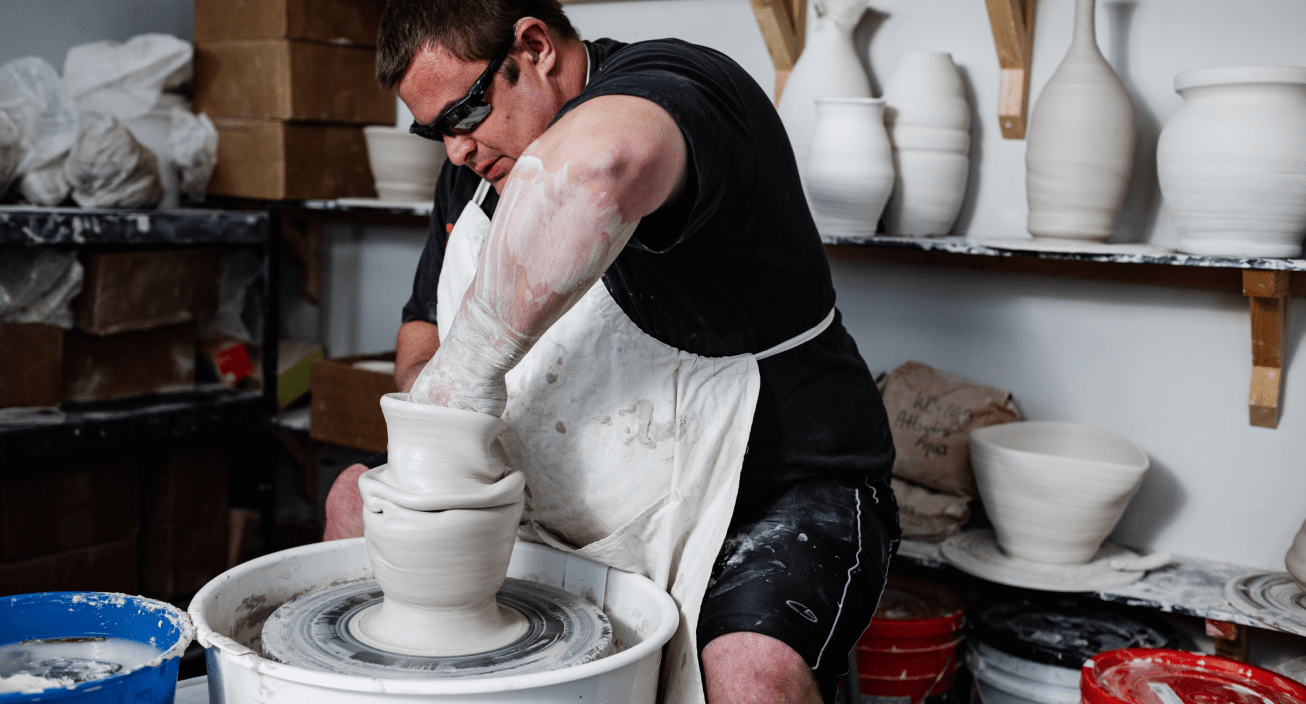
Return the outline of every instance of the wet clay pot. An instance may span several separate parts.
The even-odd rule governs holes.
[[[1157,148],[1158,177],[1165,203],[1180,233],[1179,250],[1207,256],[1261,257],[1300,257],[1306,229],[1306,67],[1230,67],[1186,71],[1175,76],[1175,89],[1186,101],[1162,131]]]
[[[498,438],[505,426],[499,418],[484,414],[408,402],[405,394],[387,394],[381,401],[389,435],[389,464],[367,471],[358,482],[364,502],[365,542],[376,578],[385,595],[381,608],[365,611],[351,624],[351,632],[362,641],[392,652],[429,655],[450,655],[483,652],[510,642],[524,633],[525,623],[519,613],[498,606],[495,597],[505,578],[523,506],[524,478],[505,464]]]

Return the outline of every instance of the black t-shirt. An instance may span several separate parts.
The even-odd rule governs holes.
[[[663,107],[679,125],[688,147],[689,174],[680,197],[642,220],[629,242],[601,279],[617,303],[642,331],[671,346],[704,356],[728,356],[765,350],[813,328],[828,314],[836,299],[828,262],[802,192],[792,149],[778,116],[765,92],[736,63],[718,51],[671,39],[625,44],[606,39],[587,43],[592,76],[582,93],[564,106],[557,117],[594,97],[616,94],[643,97]],[[894,453],[885,412],[871,375],[837,315],[834,324],[817,338],[794,349],[759,361],[761,388],[741,480],[741,507],[799,479],[832,474],[875,480],[887,479]],[[447,236],[480,181],[472,171],[446,163],[437,185],[431,230],[402,319],[435,322],[436,288]],[[492,188],[481,207],[491,216],[498,199]]]

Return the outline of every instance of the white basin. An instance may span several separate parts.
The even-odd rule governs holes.
[[[482,679],[381,679],[325,673],[270,661],[260,656],[262,626],[268,615],[293,597],[321,586],[373,576],[363,538],[316,544],[282,551],[237,566],[209,582],[194,598],[188,610],[196,630],[196,638],[206,649],[211,704],[232,704],[256,701],[317,704],[412,701],[490,704],[514,702],[550,703],[599,702],[652,704],[656,697],[662,649],[679,625],[678,611],[669,594],[644,577],[617,570],[540,545],[518,541],[506,575],[558,587],[596,603],[612,621],[614,654],[592,662],[549,672]]]

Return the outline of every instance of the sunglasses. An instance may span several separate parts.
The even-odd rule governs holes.
[[[491,111],[491,105],[484,101],[484,96],[491,83],[496,72],[506,58],[516,39],[514,34],[491,60],[488,66],[475,81],[466,95],[440,114],[427,126],[414,121],[410,127],[410,133],[436,141],[443,141],[444,137],[469,134],[473,131],[487,118]]]

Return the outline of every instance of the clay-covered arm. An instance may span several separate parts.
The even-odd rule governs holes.
[[[413,401],[500,415],[506,404],[505,374],[521,360],[538,338],[581,298],[619,254],[640,220],[674,197],[686,178],[686,148],[682,134],[670,115],[651,101],[629,96],[605,96],[591,100],[574,109],[532,143],[513,168],[500,198],[476,275],[444,340],[413,386]]]
[[[402,324],[397,335],[396,350],[395,384],[400,392],[408,392],[419,374],[441,345],[436,324],[421,320],[413,320]]]

